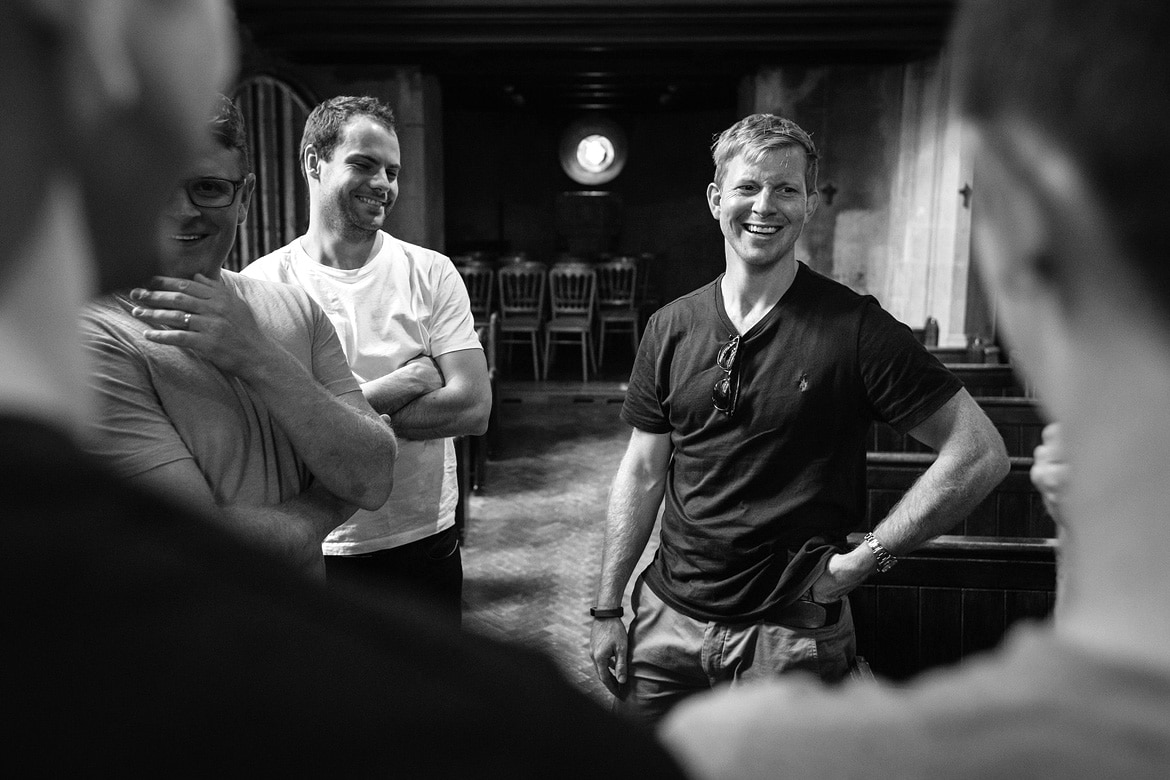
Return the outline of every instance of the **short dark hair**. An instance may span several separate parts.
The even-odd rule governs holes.
[[[737,155],[743,153],[750,159],[757,158],[767,151],[793,146],[803,149],[806,155],[805,183],[807,193],[816,190],[819,162],[819,158],[815,145],[808,133],[791,120],[767,113],[757,113],[743,118],[717,136],[712,146],[712,154],[715,165],[715,183],[721,184],[728,163]]]
[[[219,93],[213,116],[208,123],[213,136],[218,143],[226,149],[239,151],[241,156],[242,172],[245,176],[251,172],[250,160],[248,151],[244,119],[242,113],[234,101],[225,95]]]
[[[973,121],[990,123],[1000,118],[1016,116],[1035,125],[1078,164],[1089,186],[1099,196],[1122,249],[1165,306],[1170,307],[1170,234],[1163,225],[1170,211],[1170,156],[1167,152],[1167,130],[1170,120],[1170,4],[1148,0],[1031,0],[1027,2],[992,2],[973,0],[962,5],[952,33],[956,73],[960,84],[960,110]]]
[[[381,124],[392,133],[396,133],[395,117],[390,106],[371,96],[337,96],[321,103],[315,107],[307,118],[300,146],[300,159],[303,167],[305,149],[310,145],[314,146],[321,159],[330,160],[334,151],[340,142],[342,130],[351,118],[358,116],[367,116]]]

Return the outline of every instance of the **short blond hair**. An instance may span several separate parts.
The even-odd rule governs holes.
[[[719,134],[712,145],[712,154],[715,167],[715,183],[721,185],[728,163],[736,156],[742,154],[752,161],[769,151],[794,146],[804,150],[806,157],[805,180],[807,192],[815,191],[817,184],[819,158],[816,148],[809,134],[792,121],[772,114],[760,113],[747,116]]]

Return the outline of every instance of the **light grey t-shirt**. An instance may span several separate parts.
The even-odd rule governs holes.
[[[275,505],[305,490],[311,474],[259,396],[244,381],[225,373],[189,350],[147,341],[141,334],[150,327],[130,315],[116,297],[107,296],[86,307],[81,324],[93,365],[90,381],[100,401],[99,418],[85,447],[124,476],[131,477],[175,461],[192,458],[207,481],[218,503]],[[292,286],[252,279],[224,270],[222,280],[247,303],[261,328],[302,363],[323,386],[336,396],[361,390],[350,371],[331,322],[304,291]]]
[[[1028,626],[1014,630],[1003,648],[948,669],[932,671],[905,685],[862,681],[828,689],[813,680],[779,680],[704,694],[683,702],[663,722],[660,735],[694,778],[886,778],[1014,778],[1170,778],[1170,668],[1145,668],[1099,658],[1062,643],[1045,627]]]

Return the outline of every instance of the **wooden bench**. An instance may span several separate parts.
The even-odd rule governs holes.
[[[982,363],[999,364],[1004,362],[1005,357],[998,345],[983,344],[973,348],[966,346],[942,346],[935,344],[931,345],[925,345],[927,350],[939,360],[944,363],[956,364],[967,363]]]
[[[1000,433],[1004,440],[1009,456],[1031,457],[1035,449],[1042,441],[1042,431],[1047,422],[1044,417],[1038,400],[1030,397],[977,398],[980,405]]]
[[[858,634],[858,650],[876,675],[901,680],[932,667],[956,662],[998,644],[1009,627],[1018,620],[1045,618],[1054,608],[1056,584],[1056,529],[1030,479],[1031,457],[1012,456],[1008,476],[948,535],[941,536],[902,558],[891,572],[874,576],[850,596]],[[929,452],[868,452],[867,457],[867,527],[879,523],[937,457]],[[1028,398],[978,399],[1000,431],[1010,452],[1032,452],[1043,426],[1036,403]],[[901,446],[904,442],[889,426],[875,432],[874,445]],[[861,543],[862,533],[850,535],[851,544]]]
[[[1030,394],[1023,382],[1019,379],[1010,365],[990,363],[959,363],[945,365],[961,381],[972,396],[980,397],[1029,396]]]
[[[878,676],[901,680],[935,666],[953,663],[998,644],[1009,627],[1021,619],[1045,619],[1055,606],[1056,574],[1056,541],[1051,538],[1010,538],[979,536],[941,536],[902,558],[888,573],[875,575],[849,596],[857,630],[858,651]],[[854,546],[862,542],[862,534],[849,535]]]
[[[1036,446],[1040,443],[1045,422],[1037,399],[1029,397],[976,397],[977,402],[1003,437],[1009,456],[1031,457]],[[887,424],[878,422],[872,426],[867,441],[867,449],[872,452],[902,452],[923,453],[930,452],[929,448],[907,435],[901,434]]]
[[[1045,509],[1041,497],[1032,485],[1029,474],[1033,458],[1011,457],[1009,475],[952,531],[955,535],[1022,538],[1055,536],[1055,524]],[[909,488],[934,461],[935,455],[928,453],[867,453],[867,528],[883,519]]]

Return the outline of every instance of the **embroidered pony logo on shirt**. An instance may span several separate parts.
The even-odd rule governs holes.
[[[809,384],[807,372],[802,372],[799,377],[797,384],[799,389],[801,393],[807,391]]]

